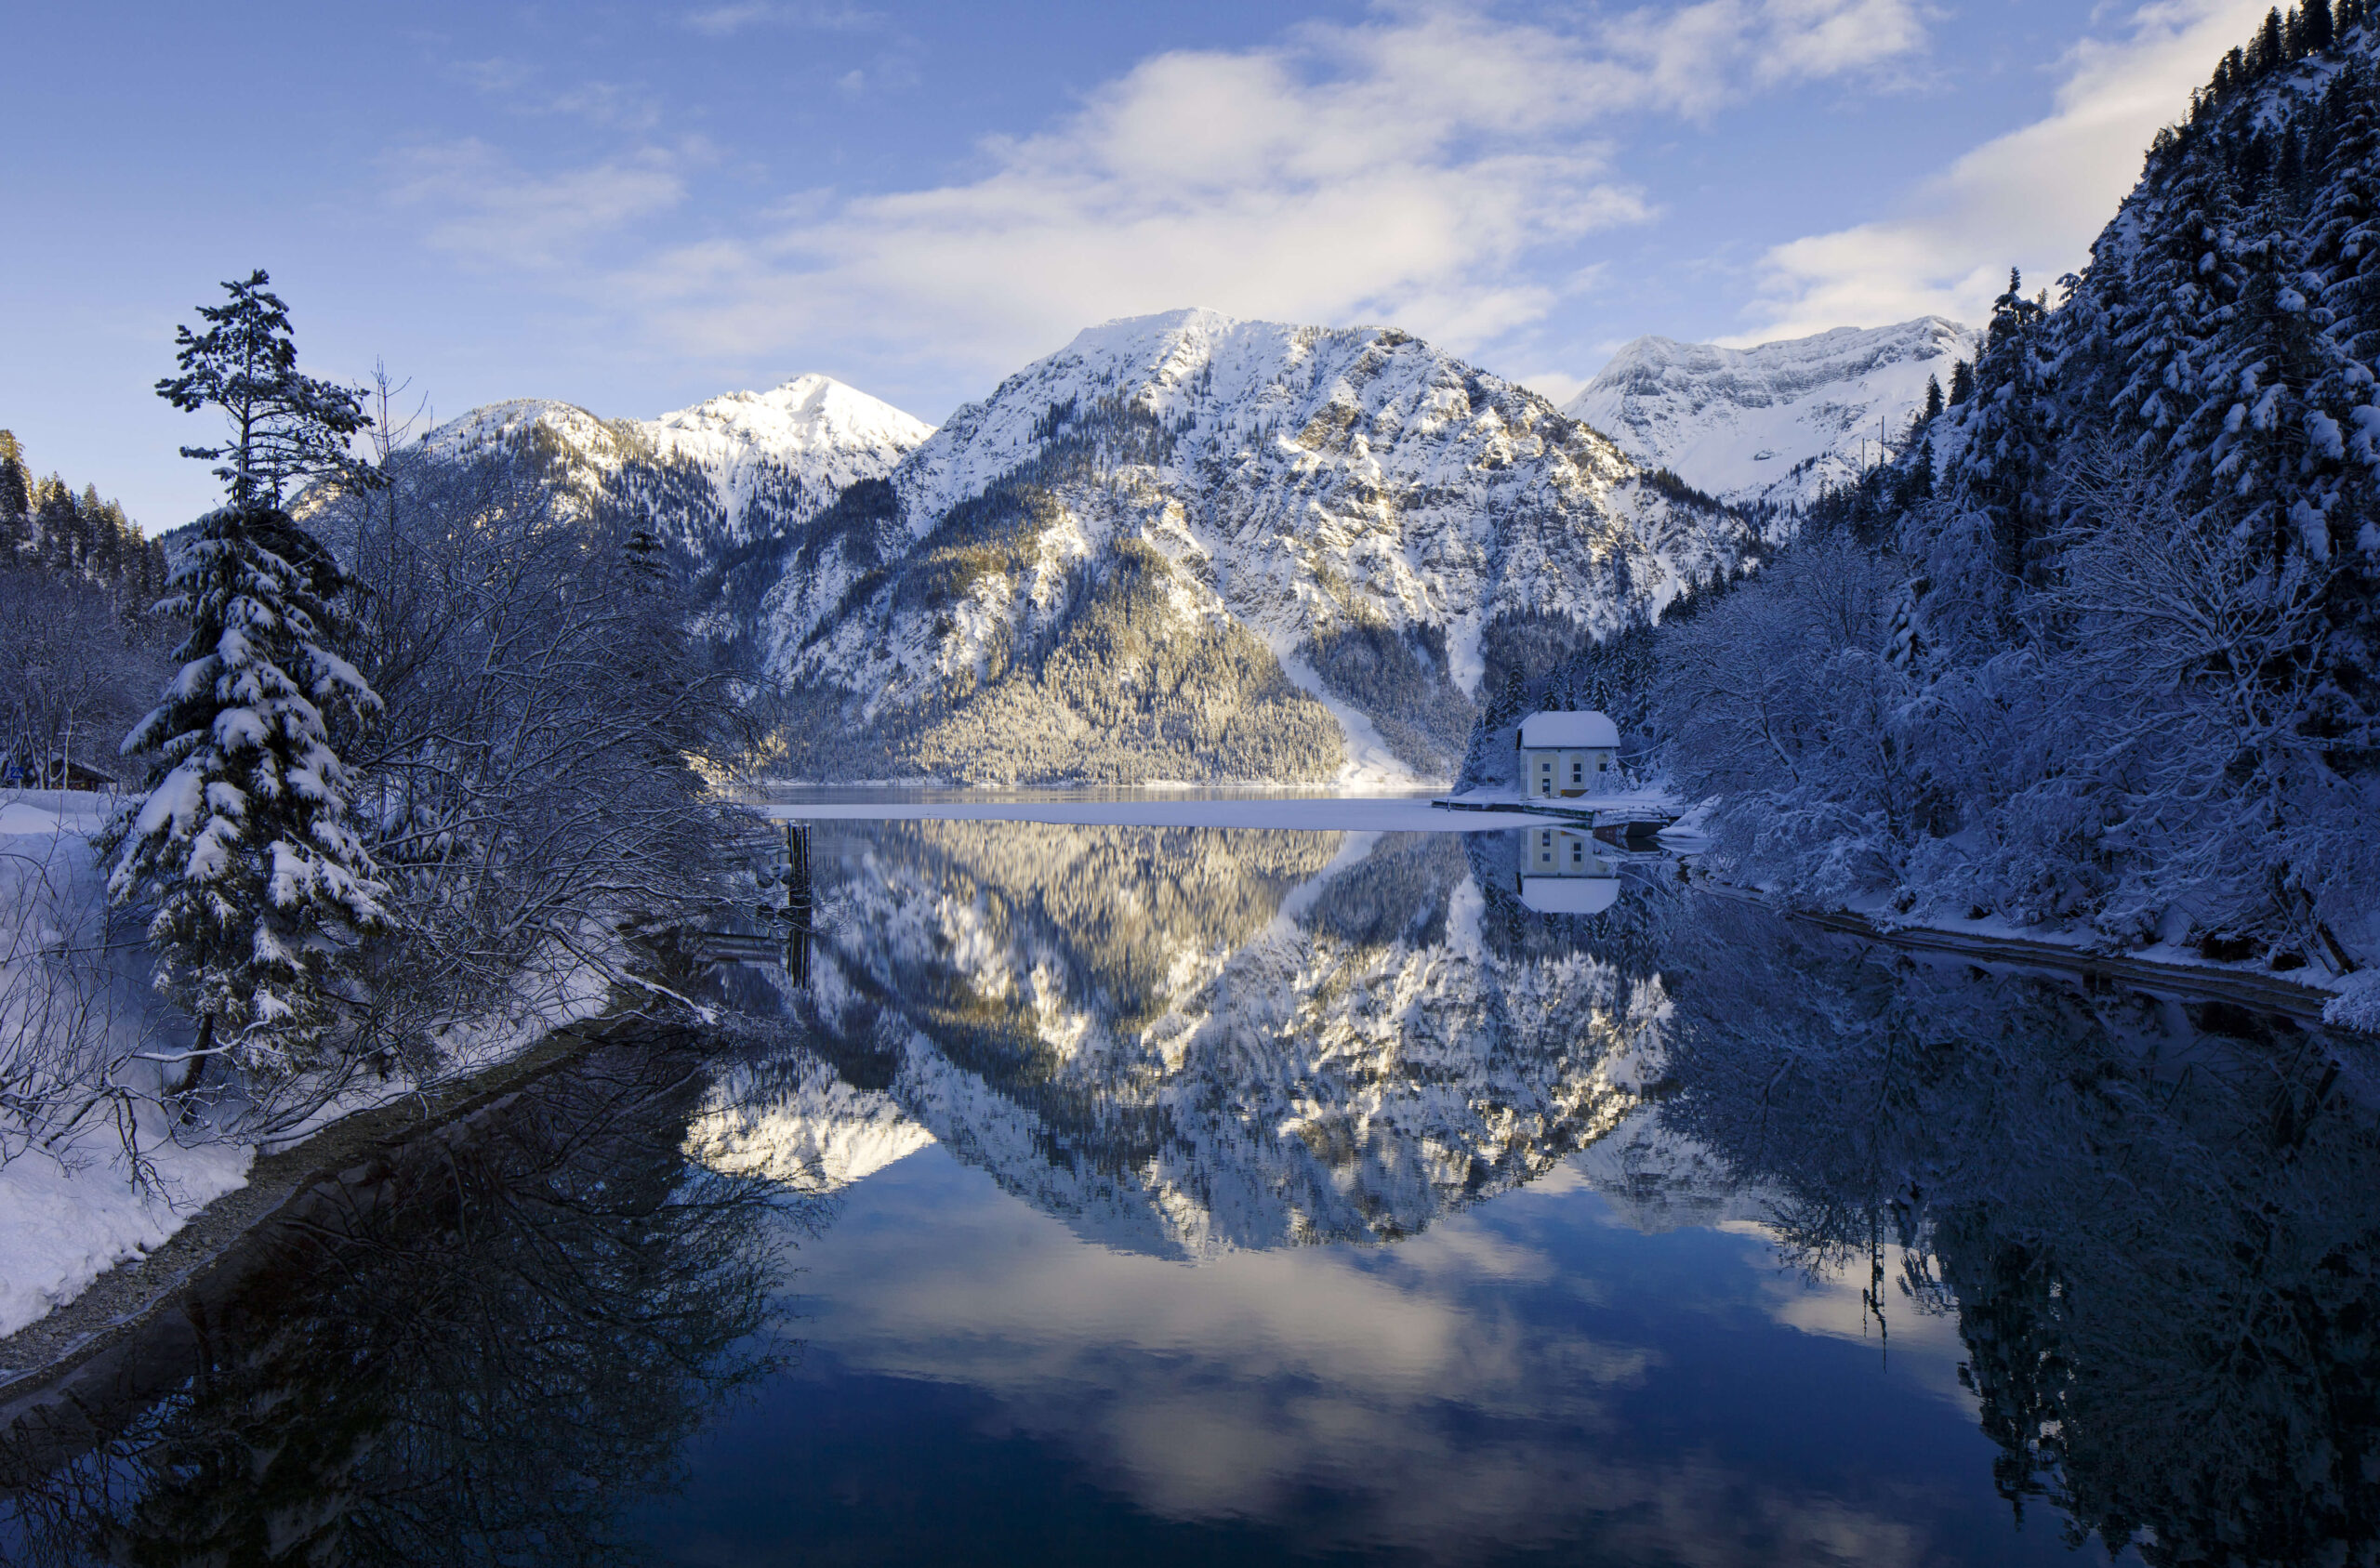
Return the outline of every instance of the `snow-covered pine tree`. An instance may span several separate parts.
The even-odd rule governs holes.
[[[231,303],[200,310],[210,330],[178,335],[180,376],[159,383],[159,394],[185,410],[220,408],[233,428],[231,442],[184,453],[219,463],[231,503],[205,518],[175,560],[164,609],[189,618],[179,673],[124,744],[126,754],[154,752],[164,771],[137,809],[112,826],[101,846],[113,859],[110,891],[119,902],[152,904],[150,939],[164,961],[160,980],[202,1022],[188,1082],[194,1084],[213,1053],[257,1075],[280,1076],[321,1062],[333,1028],[342,955],[382,919],[382,886],[350,816],[348,771],[331,743],[331,723],[377,707],[377,695],[336,647],[343,623],[336,562],[278,504],[287,481],[330,471],[354,477],[345,440],[369,423],[354,392],[298,373],[286,310],[261,272],[227,285]]]

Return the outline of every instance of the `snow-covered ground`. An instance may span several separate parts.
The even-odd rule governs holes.
[[[80,792],[22,791],[0,796],[0,1081],[14,1094],[61,1075],[41,1070],[27,1044],[35,1039],[75,1052],[70,1079],[102,1075],[130,1089],[129,1096],[75,1123],[58,1141],[28,1140],[15,1122],[0,1126],[0,1336],[12,1334],[83,1292],[107,1269],[161,1245],[206,1204],[245,1184],[258,1148],[244,1139],[203,1139],[206,1127],[179,1127],[158,1104],[165,1068],[146,1058],[188,1045],[190,1026],[152,988],[146,950],[120,928],[109,941],[105,880],[88,842],[111,804],[101,796]],[[609,991],[588,966],[573,961],[524,981],[504,1017],[461,1023],[447,1034],[446,1076],[467,1076],[516,1056],[556,1027],[602,1010]],[[347,1114],[419,1092],[425,1085],[399,1075],[343,1093],[298,1127],[279,1128],[269,1147],[287,1147]]]
[[[186,1027],[151,989],[145,952],[110,946],[103,880],[87,838],[104,819],[105,798],[82,792],[24,791],[0,796],[0,1077],[13,1093],[39,1093],[94,1066],[153,1100],[161,1069],[139,1055],[179,1044]],[[0,1334],[12,1333],[80,1292],[110,1265],[160,1245],[197,1206],[245,1183],[253,1151],[223,1142],[185,1147],[162,1114],[138,1099],[88,1115],[56,1144],[34,1144],[13,1126],[0,1140]],[[121,1118],[126,1117],[151,1179],[135,1184]],[[35,1035],[70,1059],[46,1064],[26,1046]]]

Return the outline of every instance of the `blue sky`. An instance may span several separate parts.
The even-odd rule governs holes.
[[[819,369],[934,421],[1094,321],[1186,305],[1317,323],[1391,323],[1562,398],[1637,334],[1744,342],[1937,311],[1975,320],[2011,263],[2044,283],[2082,262],[2154,132],[2262,12],[2267,0],[1709,0],[1687,4],[930,4],[895,0],[696,0],[681,5],[143,6],[94,3],[11,18],[13,153],[0,172],[13,239],[0,253],[10,348],[0,359],[0,415],[38,468],[117,495],[152,532],[187,521],[212,499],[205,467],[173,452],[211,433],[152,397],[177,324],[223,280],[264,265],[292,308],[309,369],[356,379],[382,359],[443,417],[505,396],[560,397],[609,415],[646,415]]]

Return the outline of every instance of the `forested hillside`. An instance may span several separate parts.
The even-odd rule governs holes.
[[[2374,514],[2380,329],[2380,34],[2360,5],[2315,5],[2268,20],[2149,149],[2142,178],[2076,274],[2031,293],[2012,274],[1973,366],[1962,365],[1942,411],[1912,428],[1907,455],[1812,509],[1801,541],[1758,581],[1659,640],[1652,720],[1680,783],[1725,800],[1713,822],[1723,863],[1812,902],[2076,928],[2116,944],[2191,941],[2208,955],[2344,973],[2380,957],[2380,514]]]
[[[87,484],[79,494],[57,475],[35,479],[13,433],[0,429],[0,778],[26,784],[63,784],[70,771],[80,783],[118,775],[117,741],[155,693],[175,633],[152,613],[165,583],[165,553],[126,517],[122,507]]]

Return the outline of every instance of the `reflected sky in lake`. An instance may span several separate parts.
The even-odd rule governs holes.
[[[594,1093],[569,1074],[459,1147],[470,1181],[350,1214],[335,1245],[317,1234],[218,1316],[238,1329],[176,1398],[124,1397],[144,1445],[16,1462],[43,1505],[0,1546],[67,1561],[197,1561],[154,1546],[189,1518],[190,1457],[266,1453],[344,1498],[293,1536],[322,1561],[405,1561],[450,1537],[456,1560],[824,1562],[2003,1563],[2145,1561],[2368,1560],[2375,1535],[2374,1260],[2380,1179],[2369,1046],[2236,1012],[1930,961],[1821,932],[1686,885],[1675,863],[1557,833],[1368,834],[911,822],[820,828],[813,848],[823,920],[803,984],[762,966],[714,974],[734,1021],[652,1058],[637,1095]],[[490,1444],[532,1481],[543,1420],[598,1493],[519,1484],[493,1504],[409,1459]],[[328,1366],[371,1434],[335,1462],[307,1458]],[[630,1385],[553,1400],[557,1366],[621,1364]],[[259,1485],[208,1515],[212,1531],[289,1504]],[[493,1432],[456,1435],[463,1407],[514,1411]],[[57,1477],[114,1475],[104,1509]],[[652,1353],[682,1323],[686,1355]]]

